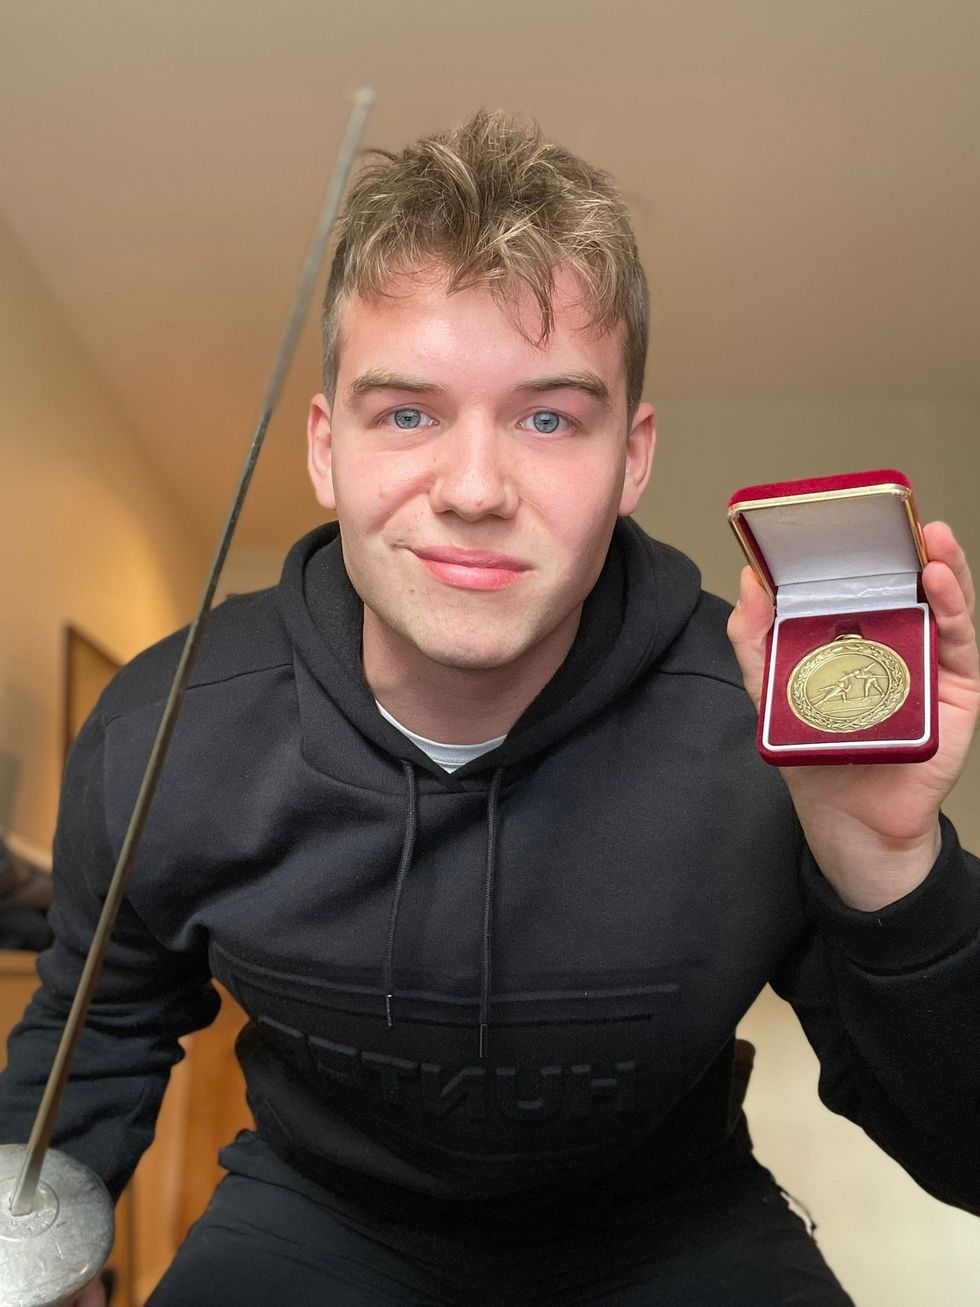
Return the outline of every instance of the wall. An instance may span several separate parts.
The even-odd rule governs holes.
[[[20,764],[9,826],[18,835],[43,849],[50,844],[55,819],[62,753],[62,644],[64,624],[73,623],[123,661],[191,617],[209,559],[133,438],[131,426],[64,323],[51,296],[6,229],[0,225],[0,482],[0,522],[5,547],[0,575],[0,762],[13,758]],[[161,377],[161,403],[166,401],[165,379]]]

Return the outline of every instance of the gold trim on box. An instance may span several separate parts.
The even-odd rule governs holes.
[[[745,537],[741,522],[730,513],[729,522],[737,538],[747,562],[751,568],[761,586],[771,602],[775,603],[775,593],[766,576],[762,571],[755,553]]]
[[[745,534],[741,519],[745,511],[791,505],[885,494],[896,495],[902,498],[918,558],[923,568],[929,561],[919,522],[913,494],[910,488],[896,483],[884,483],[873,486],[840,488],[833,490],[786,496],[775,496],[757,500],[743,501],[729,508],[728,519],[749,564],[770,600],[775,603],[775,593],[764,573],[754,551]]]

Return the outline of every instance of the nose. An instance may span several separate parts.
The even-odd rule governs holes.
[[[514,476],[513,455],[506,435],[489,424],[461,421],[442,434],[438,443],[434,474],[429,494],[430,504],[435,513],[453,513],[466,521],[476,521],[488,516],[507,518],[513,516],[518,504],[518,494]]]

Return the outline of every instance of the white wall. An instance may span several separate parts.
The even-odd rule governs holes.
[[[0,760],[14,758],[20,766],[10,829],[42,848],[50,843],[55,818],[62,752],[62,645],[64,624],[73,623],[123,661],[190,618],[203,583],[208,556],[182,519],[172,497],[134,441],[129,423],[65,324],[53,300],[6,229],[0,226],[0,531],[4,549],[0,577]]]

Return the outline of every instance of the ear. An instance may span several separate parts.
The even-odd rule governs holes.
[[[330,404],[324,394],[318,394],[311,401],[308,423],[308,470],[318,502],[330,512],[336,512],[336,496],[334,491],[332,471],[332,433]]]
[[[654,411],[648,403],[641,403],[636,410],[627,440],[623,488],[619,509],[619,516],[626,516],[634,511],[650,477],[656,440]]]

